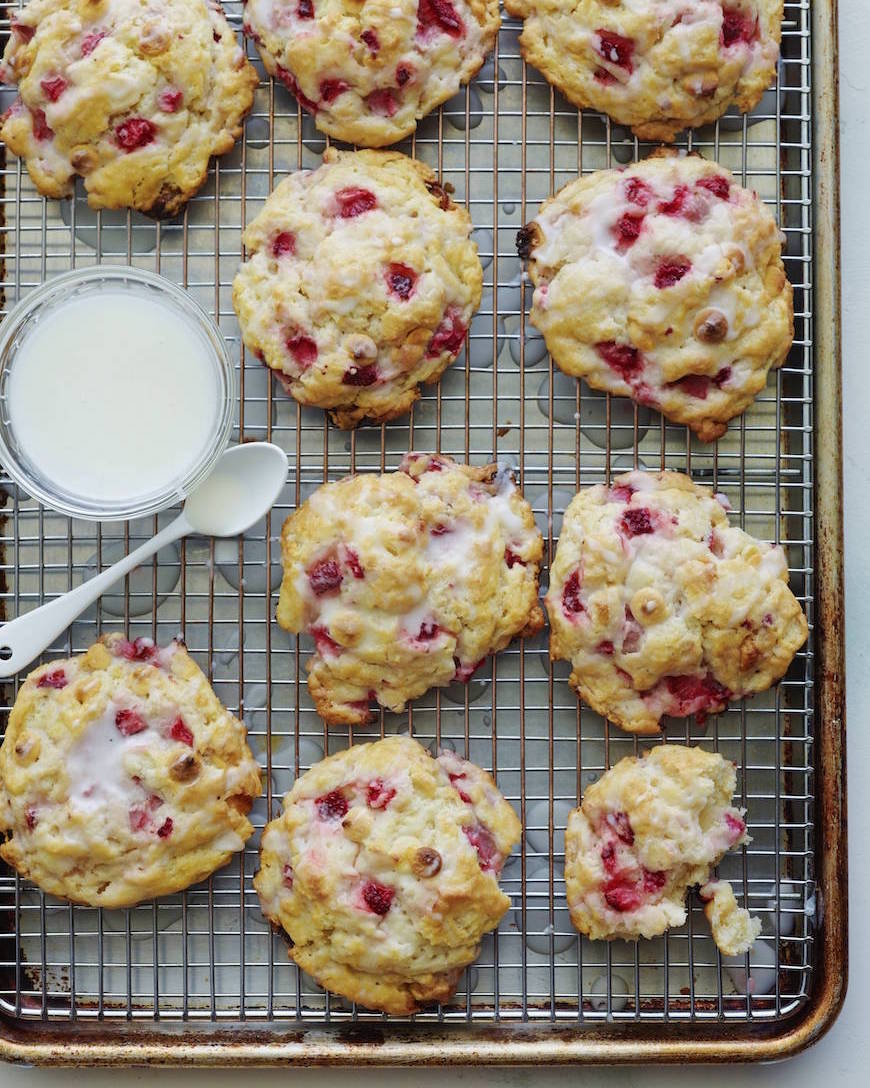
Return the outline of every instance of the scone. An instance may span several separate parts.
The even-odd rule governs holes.
[[[285,521],[282,533],[283,576],[277,613],[278,624],[293,633],[307,632],[315,638],[316,651],[308,663],[308,689],[321,716],[329,723],[362,723],[371,719],[370,703],[374,701],[396,713],[430,688],[468,679],[487,656],[504,648],[513,637],[535,634],[544,623],[537,597],[542,541],[530,507],[516,487],[510,473],[491,465],[477,469],[437,455],[410,453],[397,473],[353,476],[322,486]]]
[[[300,403],[327,408],[339,427],[354,427],[365,418],[380,423],[407,412],[419,395],[419,385],[436,381],[462,348],[470,320],[480,301],[483,275],[468,213],[452,201],[428,167],[397,152],[339,152],[327,149],[322,167],[312,172],[296,172],[279,184],[243,235],[249,256],[234,279],[233,298],[246,346],[276,372],[285,387]]]
[[[744,113],[753,109],[774,79],[779,53],[784,0],[579,0],[506,0],[507,11],[525,20],[520,42],[523,56],[575,105],[603,111],[618,123],[630,126],[639,139],[672,141],[682,129],[712,123],[733,103]]]
[[[565,883],[571,918],[577,930],[592,939],[622,939],[651,938],[685,922],[687,889],[707,882],[712,869],[730,848],[749,841],[742,811],[729,805],[737,783],[734,766],[719,755],[694,748],[662,744],[641,758],[625,757],[585,791],[580,806],[569,815],[565,839]],[[761,930],[760,922],[738,906],[726,880],[709,884],[704,891],[722,904],[728,899],[728,912],[706,912],[717,946],[729,956],[747,950]]]
[[[119,635],[108,635],[81,656],[44,665],[32,672],[20,688],[0,751],[0,830],[7,836],[0,857],[48,893],[97,907],[125,907],[182,889],[208,876],[242,849],[253,828],[246,815],[260,790],[260,770],[246,743],[244,726],[221,705],[200,669],[178,642],[161,649],[144,638],[131,642]]]
[[[584,378],[592,387],[654,407],[670,420],[687,425],[705,441],[724,434],[728,420],[744,411],[766,384],[769,369],[783,364],[793,340],[792,288],[786,277],[781,255],[783,238],[772,215],[755,193],[738,186],[729,171],[703,158],[664,151],[626,169],[600,171],[572,182],[543,204],[537,218],[517,235],[520,255],[527,258],[534,289],[531,321],[542,333],[556,364],[568,374]]]
[[[412,133],[421,118],[452,96],[478,72],[495,41],[499,25],[498,0],[367,0],[363,5],[353,0],[247,0],[242,30],[254,41],[268,73],[281,80],[314,119],[317,128],[336,139],[369,147],[379,147],[394,143]]]
[[[24,162],[36,187],[45,197],[71,196],[76,175],[83,177],[91,208],[132,208],[157,218],[174,216],[206,180],[210,157],[228,152],[242,132],[242,121],[251,106],[258,79],[218,4],[212,0],[32,0],[22,12],[15,13],[0,72],[2,82],[18,84],[19,97],[3,117],[0,138]]]
[[[519,820],[487,772],[447,751],[433,759],[414,739],[394,735],[374,743],[359,745],[323,760],[298,779],[284,801],[284,814],[269,823],[262,836],[261,866],[253,881],[265,916],[292,938],[291,958],[325,988],[367,1007],[394,1014],[411,1014],[424,1004],[450,999],[463,969],[478,956],[482,935],[495,928],[511,902],[497,886],[502,865],[522,834]]]
[[[781,678],[807,637],[807,621],[789,586],[784,549],[759,541],[727,522],[727,499],[675,472],[649,473],[634,471],[616,478],[610,487],[600,485],[581,490],[567,507],[545,601],[551,625],[550,655],[572,663],[570,682],[591,708],[629,732],[658,733],[662,716],[696,716],[699,722],[725,708],[729,701],[763,691]]]

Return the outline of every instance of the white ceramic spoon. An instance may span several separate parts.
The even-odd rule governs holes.
[[[99,575],[58,598],[0,627],[0,677],[9,677],[28,665],[91,604],[125,575],[166,545],[192,533],[207,536],[229,537],[239,535],[266,514],[276,501],[287,478],[287,457],[283,450],[271,443],[247,443],[226,450],[207,479],[188,496],[181,514],[150,540]]]

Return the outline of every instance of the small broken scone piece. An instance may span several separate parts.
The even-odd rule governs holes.
[[[746,950],[760,931],[760,923],[738,907],[729,884],[722,879],[708,884],[712,869],[730,848],[749,842],[743,811],[730,805],[736,784],[735,766],[717,753],[676,745],[661,745],[639,758],[625,757],[585,791],[580,805],[569,817],[565,838],[567,898],[573,925],[590,939],[631,939],[655,937],[686,921],[686,893],[694,885],[705,885],[711,900],[707,908],[714,939],[725,955]]]

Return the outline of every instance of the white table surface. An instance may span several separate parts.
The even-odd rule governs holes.
[[[870,542],[870,377],[862,368],[870,363],[870,81],[870,3],[866,0],[840,0],[840,81],[842,145],[844,432],[847,616],[847,675],[850,844],[850,983],[844,1009],[830,1032],[811,1050],[787,1062],[763,1066],[573,1069],[451,1070],[303,1070],[283,1071],[103,1070],[80,1071],[28,1069],[0,1065],[0,1088],[58,1088],[69,1083],[120,1088],[159,1080],[169,1088],[235,1088],[240,1080],[270,1088],[292,1081],[294,1088],[338,1088],[352,1082],[354,1088],[434,1087],[448,1080],[474,1088],[534,1086],[544,1088],[582,1082],[585,1088],[685,1086],[761,1085],[818,1088],[827,1078],[839,1088],[868,1088],[870,1077],[870,934],[865,918],[870,886],[870,797],[870,688],[863,681],[870,671],[870,630],[867,626],[870,577],[867,553]]]

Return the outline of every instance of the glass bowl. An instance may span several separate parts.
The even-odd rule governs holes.
[[[57,275],[31,292],[12,309],[0,326],[0,464],[23,491],[48,507],[69,516],[92,520],[120,521],[153,514],[184,499],[210,472],[229,441],[233,422],[234,396],[234,370],[222,335],[208,314],[181,288],[157,274],[127,266],[101,265]],[[207,349],[203,356],[213,361],[216,390],[214,419],[203,447],[185,469],[159,489],[136,493],[128,500],[97,499],[72,492],[47,477],[28,454],[16,432],[10,409],[10,385],[21,347],[39,323],[61,305],[108,290],[157,301],[175,312]]]

